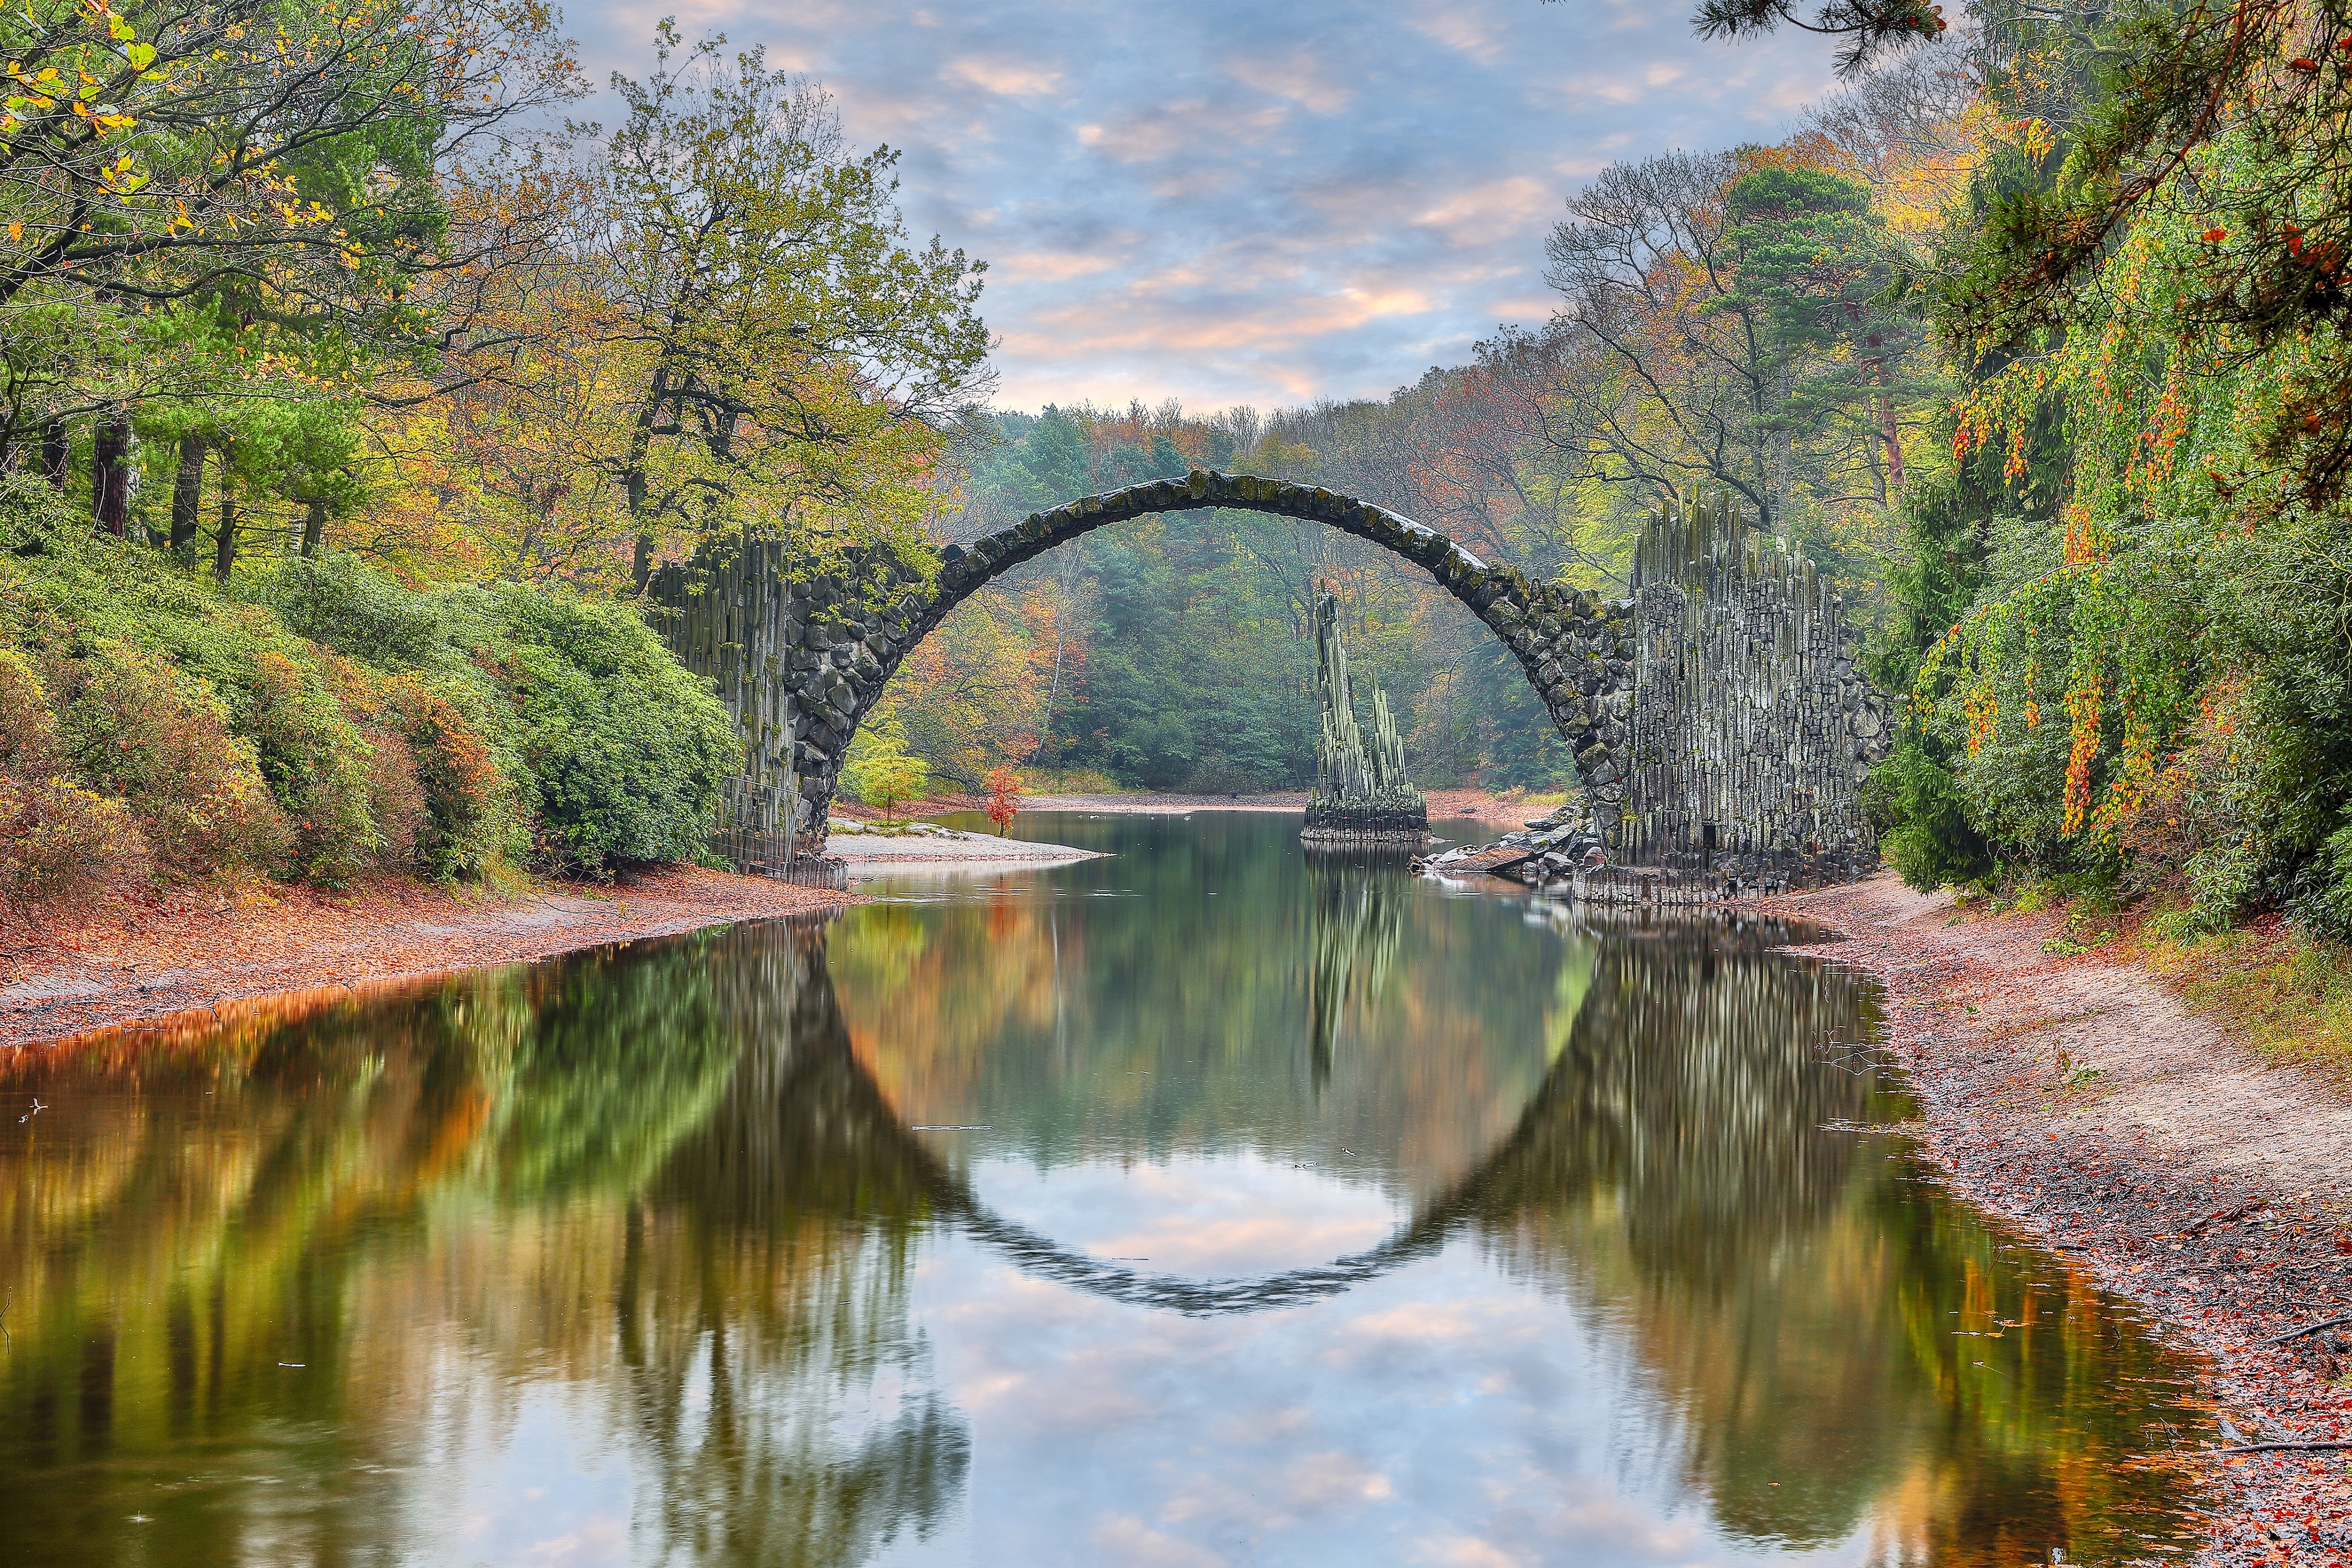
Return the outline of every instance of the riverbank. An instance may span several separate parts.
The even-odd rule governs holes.
[[[2215,1565],[2341,1559],[2352,1552],[2352,1095],[2319,1070],[2267,1062],[2218,1023],[2194,1014],[2143,967],[2077,946],[2055,913],[1992,915],[1958,909],[1948,895],[1920,895],[1886,873],[1862,883],[1771,899],[1763,907],[1832,928],[1843,941],[1796,950],[1873,972],[1888,990],[1885,1048],[1911,1072],[1922,1107],[1921,1145],[1956,1192],[2064,1256],[2104,1287],[2144,1305],[2171,1338],[2200,1357],[2222,1438],[2181,1436],[2179,1454],[2211,1483],[2213,1536],[2198,1561]],[[2339,1327],[2288,1338],[2296,1331],[2339,1317]]]
[[[1104,857],[1100,852],[1048,842],[1014,839],[992,832],[965,831],[919,821],[887,832],[877,831],[857,819],[835,820],[826,843],[826,855],[842,860],[853,876],[873,876],[907,864],[973,870],[993,867],[1033,869]]]
[[[446,891],[413,882],[389,882],[340,895],[278,884],[219,894],[184,894],[153,905],[110,904],[79,920],[33,911],[0,926],[0,1048],[33,1044],[235,1002],[252,1003],[325,987],[348,990],[400,985],[458,969],[551,956],[578,949],[748,919],[823,914],[860,901],[856,894],[797,887],[776,881],[681,866],[625,874],[608,883],[541,883],[507,894]]]

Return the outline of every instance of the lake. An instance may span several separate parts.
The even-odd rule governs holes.
[[[2191,1425],[2188,1372],[2131,1309],[1942,1193],[1897,1130],[1915,1112],[1878,1049],[1874,983],[1834,965],[1778,954],[1771,925],[1585,919],[1565,904],[1302,852],[1295,815],[1201,813],[1189,818],[1024,815],[1020,835],[1113,852],[1112,859],[977,877],[909,872],[831,925],[758,924],[479,972],[396,993],[307,998],[227,1019],[0,1056],[0,1560],[11,1564],[1577,1564],[2096,1563],[2187,1547],[2182,1477],[2163,1457]]]

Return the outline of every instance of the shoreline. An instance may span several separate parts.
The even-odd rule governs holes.
[[[467,969],[542,959],[618,942],[668,936],[751,919],[820,917],[865,901],[860,894],[801,887],[769,879],[676,865],[625,875],[607,884],[545,883],[514,894],[477,893],[462,897],[417,883],[381,882],[340,896],[284,885],[226,894],[184,894],[158,906],[111,907],[76,922],[0,924],[0,1049],[48,1047],[128,1027],[169,1028],[177,1018],[301,1004],[322,992],[338,998],[419,984]]]
[[[1182,815],[1199,811],[1305,812],[1310,792],[1290,790],[1223,795],[1146,791],[1105,794],[1045,793],[1022,796],[1018,809],[1024,811],[1068,811],[1115,814]],[[1438,831],[1442,821],[1477,821],[1519,828],[1529,815],[1539,815],[1544,809],[1475,789],[1451,788],[1425,790],[1432,831]],[[954,812],[978,812],[985,807],[985,797],[950,797],[904,804],[900,815],[931,819]],[[834,820],[871,821],[875,813],[861,805],[837,801],[833,810]]]
[[[2189,1354],[2200,1392],[2218,1418],[2211,1432],[2177,1435],[2173,1452],[2200,1481],[2208,1539],[2193,1561],[2216,1567],[2305,1560],[2324,1563],[2352,1550],[2352,1321],[2326,1333],[2284,1336],[2352,1311],[2352,1099],[2320,1071],[2265,1063],[2213,1023],[2191,1013],[2146,970],[2054,941],[2063,929],[2057,914],[1993,915],[1958,910],[1948,895],[1918,895],[1884,872],[1864,883],[1764,899],[1745,907],[1829,928],[1841,939],[1785,949],[1873,974],[1886,989],[1885,1051],[1903,1067],[1922,1119],[1910,1132],[1949,1190],[2149,1313],[2163,1339]],[[2336,1444],[2229,1453],[2230,1447]]]

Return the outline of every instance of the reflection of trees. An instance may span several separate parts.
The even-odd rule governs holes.
[[[2093,1543],[2160,1505],[2167,1480],[2121,1465],[2139,1442],[2116,1386],[2164,1370],[2086,1295],[2033,1281],[1957,1207],[1906,1199],[1882,1142],[1818,1129],[1900,1114],[1878,1086],[1816,1061],[1815,1045],[1862,1032],[1869,1003],[1851,978],[1724,941],[1653,933],[1563,944],[1548,931],[1414,916],[1408,943],[1387,892],[1340,876],[1267,906],[1310,930],[1190,931],[1189,1017],[1130,946],[1152,923],[981,903],[877,920],[842,960],[897,981],[856,1040],[818,944],[770,925],[467,979],[404,1000],[71,1054],[19,1053],[0,1088],[52,1106],[32,1124],[0,1123],[0,1272],[14,1353],[0,1352],[0,1512],[24,1562],[399,1556],[417,1514],[395,1477],[427,1464],[427,1434],[509,1431],[527,1389],[572,1388],[632,1457],[640,1555],[665,1560],[847,1564],[942,1520],[964,1484],[970,1446],[905,1322],[908,1270],[924,1227],[950,1222],[1036,1275],[1140,1308],[1229,1313],[1312,1302],[1475,1234],[1503,1266],[1573,1298],[1622,1341],[1670,1417],[1651,1440],[1735,1537],[1818,1546],[1875,1521],[1881,1557],[2003,1564]],[[1409,1222],[1370,1252],[1264,1280],[1210,1281],[1134,1273],[1004,1221],[906,1128],[883,1084],[923,1082],[893,1051],[977,1094],[1055,1096],[1039,1070],[1100,1083],[1139,1059],[1144,1009],[1192,1047],[1276,1020],[1221,1063],[1240,1089],[1296,1072],[1305,990],[1343,998],[1349,1031],[1324,1096],[1406,1126],[1421,1085],[1489,1071],[1523,1089],[1497,1135],[1440,1162]],[[933,1016],[908,992],[945,954],[1011,971],[994,1022],[939,1058],[894,1038]],[[224,1478],[262,1468],[290,1484],[266,1504],[232,1479],[155,1490],[152,1473],[191,1457]],[[1065,1006],[1121,1022],[1061,1057],[1038,1046]],[[1517,990],[1474,1027],[1525,1031],[1507,1044],[1438,1016],[1495,988]],[[1191,1117],[1191,1079],[1133,1108],[1147,1131]],[[1549,943],[1548,965],[1498,944]]]
[[[1351,1007],[1366,1010],[1382,996],[1402,938],[1405,900],[1411,891],[1398,874],[1400,866],[1371,863],[1361,858],[1308,853],[1307,860],[1309,880],[1309,966],[1307,981],[1312,1077],[1318,1092],[1329,1079],[1332,1060]]]
[[[1313,1093],[1318,1002],[1333,995],[1316,962],[1320,869],[1302,860],[1292,820],[1233,812],[1179,825],[1129,819],[1089,844],[1123,853],[1056,873],[1053,897],[1005,894],[925,905],[875,905],[855,911],[833,930],[830,951],[858,1056],[898,1113],[909,1122],[991,1124],[992,1151],[1050,1164],[1102,1153],[1158,1159],[1177,1151],[1258,1152],[1286,1162],[1309,1156],[1378,1176],[1408,1201],[1454,1184],[1508,1131],[1543,1076],[1556,979],[1589,946],[1418,887],[1402,865],[1350,867],[1385,921],[1411,922],[1412,940],[1391,947],[1386,981],[1375,991],[1359,982],[1346,1005],[1347,1044]]]
[[[53,1109],[0,1132],[0,1278],[13,1341],[0,1367],[0,1516],[33,1562],[116,1562],[139,1550],[185,1561],[329,1559],[392,1550],[415,1525],[387,1476],[424,1464],[430,1433],[503,1432],[531,1386],[617,1389],[616,1421],[664,1560],[854,1563],[902,1529],[929,1530],[953,1501],[968,1460],[963,1429],[935,1395],[904,1319],[907,1251],[923,1201],[843,1159],[841,1129],[871,1125],[873,1091],[853,1073],[821,950],[769,925],[466,978],[407,998],[249,1023],[198,1041],[131,1040],[83,1052],[17,1053],[0,1088]],[[145,1467],[194,1452],[264,1466],[283,1489],[243,1485],[237,1463],[201,1462],[222,1478],[154,1490]],[[845,1427],[824,1414],[858,1388],[873,1416]]]
[[[1905,1196],[1886,1140],[1821,1131],[1824,1122],[1897,1120],[1902,1103],[1875,1083],[1822,1061],[1822,1044],[1867,1037],[1870,1002],[1853,976],[1739,946],[1712,932],[1621,936],[1607,946],[1566,1048],[1512,1140],[1454,1200],[1507,1266],[1584,1299],[1592,1318],[1622,1325],[1646,1377],[1678,1419],[1679,1464],[1733,1536],[1811,1546],[1841,1539],[1871,1519],[1889,1559],[2007,1564],[2113,1542],[2161,1515],[2169,1479],[2123,1462],[2142,1446],[2137,1404],[2117,1399],[2119,1384],[2166,1375],[2155,1346],[2124,1331],[2082,1287],[2040,1282],[1964,1209]]]

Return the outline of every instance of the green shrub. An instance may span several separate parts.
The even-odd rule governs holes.
[[[59,787],[122,804],[165,878],[247,865],[334,885],[380,863],[446,879],[481,873],[500,858],[532,851],[555,868],[597,872],[616,861],[674,861],[701,852],[720,794],[741,763],[741,747],[727,713],[626,606],[546,595],[520,585],[415,592],[351,559],[254,561],[242,568],[232,596],[146,547],[92,536],[44,484],[0,475],[0,647],[15,646],[26,675],[0,692],[0,725],[56,753]],[[37,808],[85,837],[101,826],[79,794],[33,791],[49,774],[18,771],[7,806],[25,834]]]
[[[289,557],[247,580],[257,600],[271,607],[292,632],[377,668],[391,670],[446,667],[450,661],[449,629],[441,596],[411,591],[346,555],[332,554],[318,559]]]
[[[438,881],[478,875],[507,852],[520,850],[511,781],[486,740],[455,704],[411,674],[390,681],[383,703],[389,740],[402,748],[413,767],[422,809],[410,846],[410,863]]]
[[[557,869],[600,872],[614,862],[688,859],[703,849],[720,794],[742,763],[733,724],[703,683],[682,669],[637,615],[625,606],[546,593],[522,585],[457,588],[415,595],[351,560],[287,561],[254,591],[298,629],[357,661],[413,678],[391,701],[404,716],[402,734],[415,758],[432,820],[420,849],[436,875],[464,874],[509,846],[523,816],[540,859]]]
[[[1978,881],[1995,869],[1986,844],[1969,821],[1951,773],[1933,761],[1919,737],[1908,735],[1872,772],[1864,790],[1866,805],[1882,827],[1881,851],[1909,885],[1925,893],[1950,883]]]
[[[505,632],[500,679],[517,712],[520,747],[535,794],[538,838],[543,858],[567,869],[597,872],[618,861],[670,861],[688,858],[705,845],[724,789],[743,765],[743,748],[731,719],[704,683],[680,666],[640,618],[624,606],[549,595],[513,586],[478,591],[479,610]]]
[[[243,728],[255,744],[260,772],[291,822],[293,867],[302,879],[338,887],[368,868],[385,842],[375,823],[373,794],[398,795],[400,787],[373,780],[374,750],[314,669],[305,667],[278,650],[265,647],[256,650],[256,672]]]
[[[125,803],[84,789],[60,775],[65,760],[47,695],[29,660],[16,650],[0,644],[0,896],[69,903],[140,874],[147,861],[144,839]]]
[[[0,643],[0,773],[26,780],[51,776],[60,765],[57,728],[47,694],[31,662],[19,650]]]

